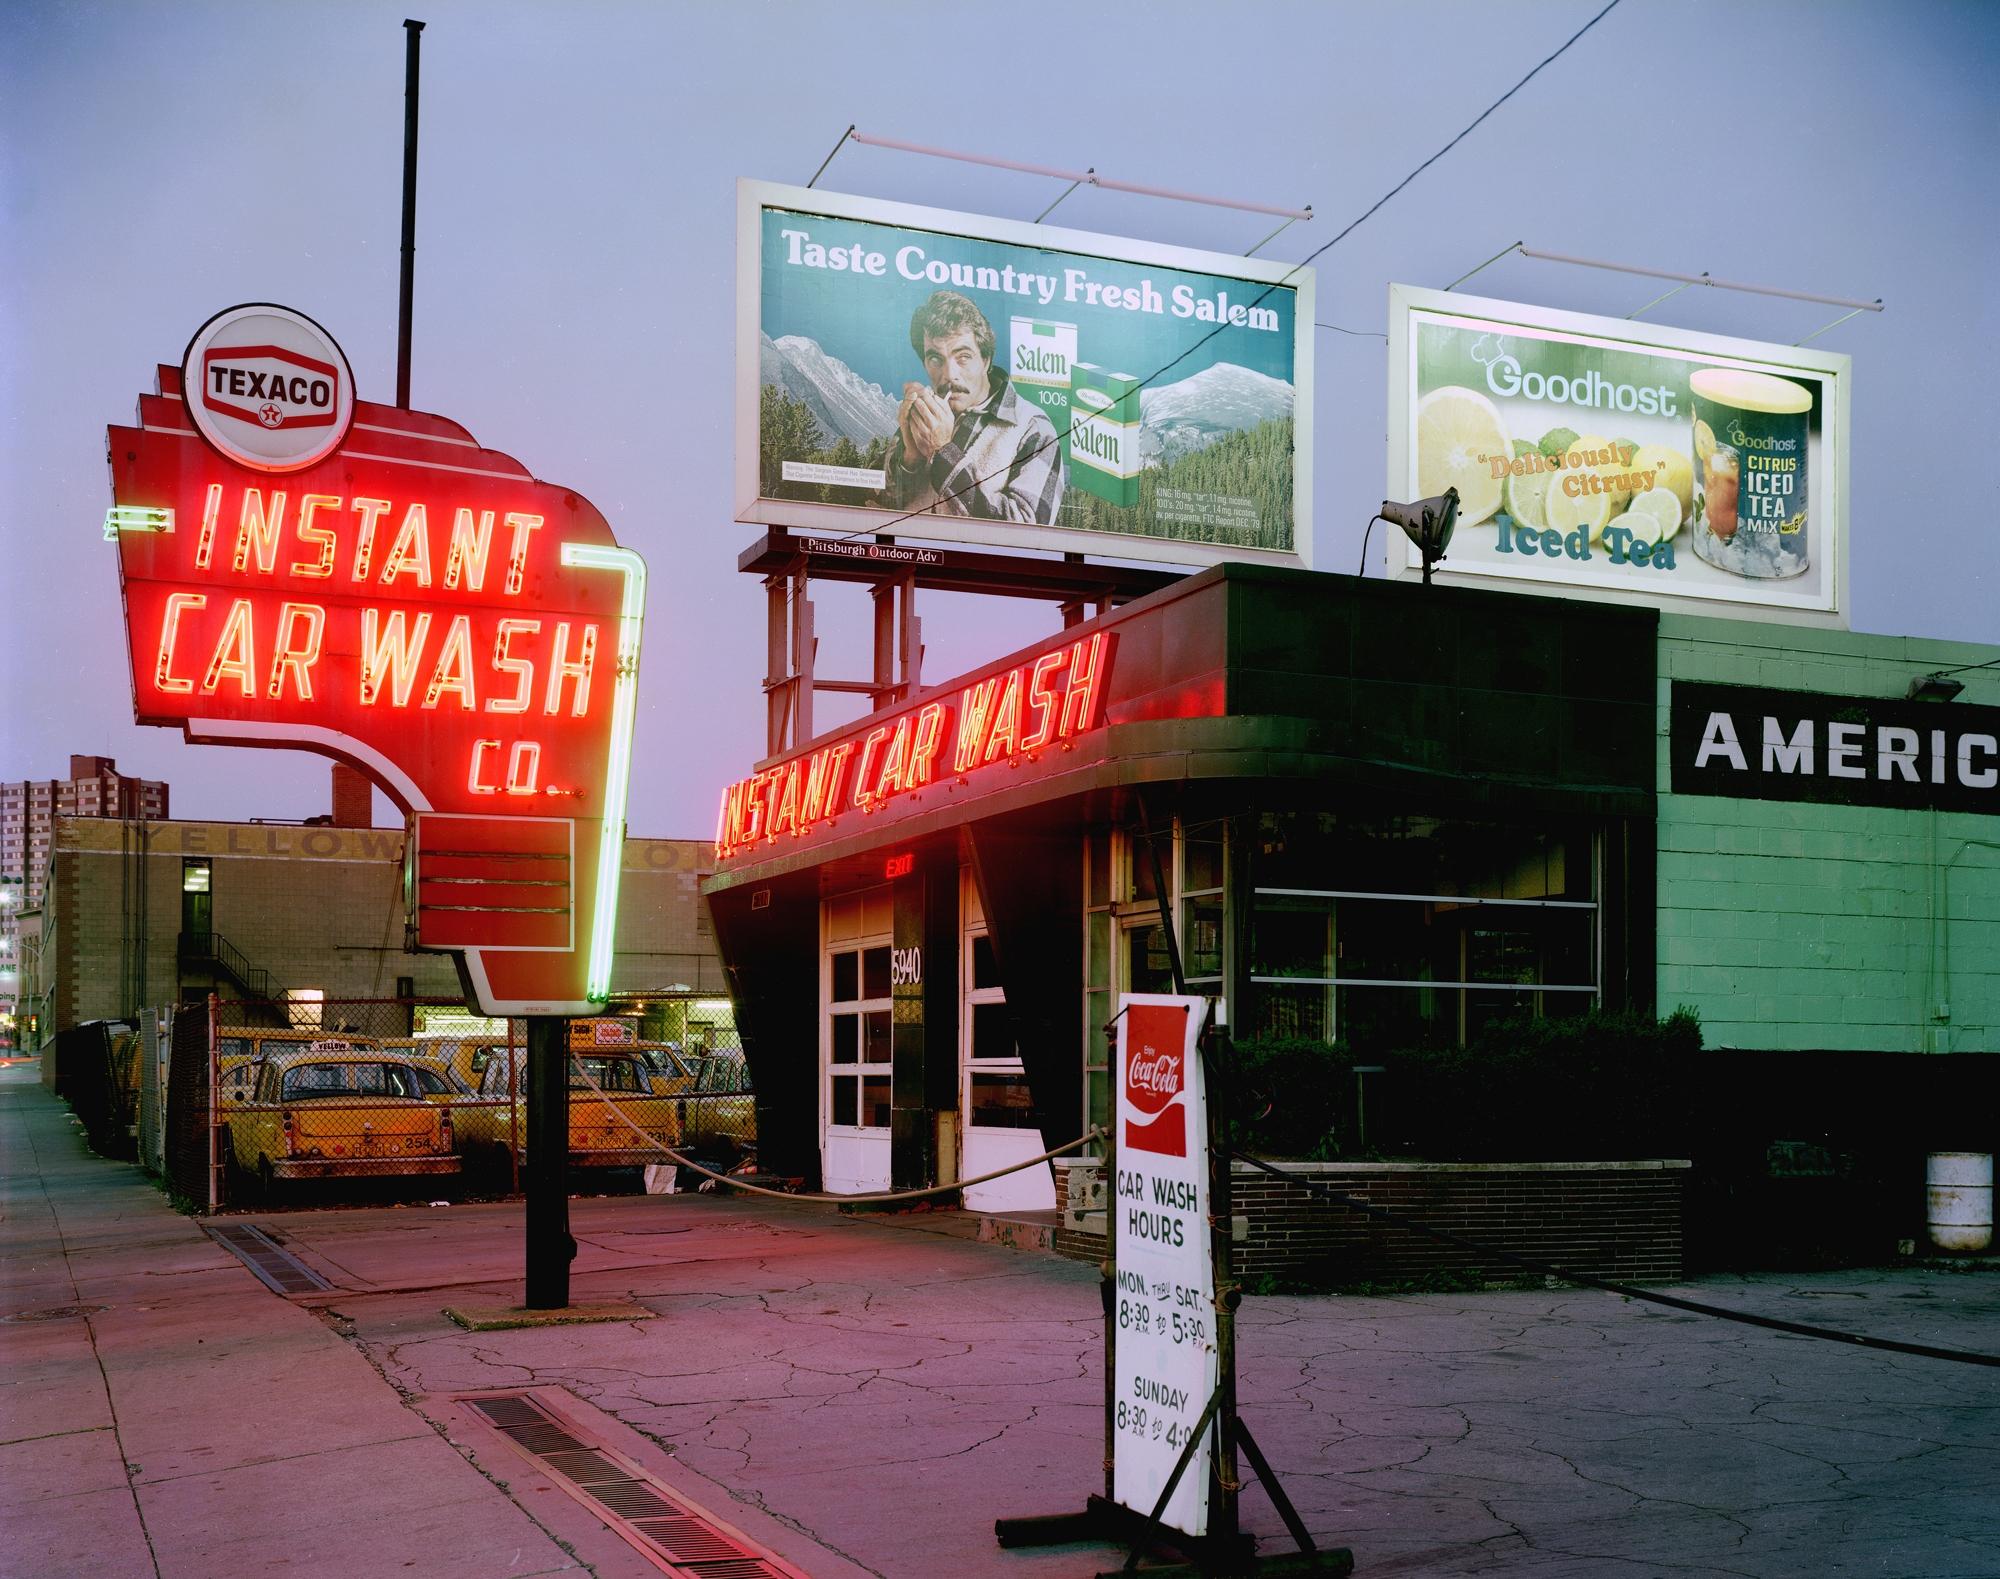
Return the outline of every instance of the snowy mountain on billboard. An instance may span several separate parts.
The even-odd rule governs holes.
[[[760,383],[775,386],[807,406],[822,428],[829,444],[844,436],[863,449],[873,440],[896,432],[897,403],[877,385],[865,381],[843,362],[825,353],[813,339],[793,334],[776,339],[760,334]]]
[[[1182,381],[1141,391],[1141,453],[1149,463],[1164,462],[1203,448],[1231,432],[1246,431],[1275,418],[1290,418],[1294,405],[1293,385],[1236,364],[1218,362]]]

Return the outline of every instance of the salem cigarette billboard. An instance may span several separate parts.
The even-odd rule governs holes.
[[[1843,628],[1847,625],[1847,435],[1852,360],[1845,356],[1400,286],[1390,287],[1390,499],[1411,500],[1458,489],[1461,513],[1440,577],[1741,616],[1752,613]],[[1390,575],[1420,574],[1421,556],[1399,533],[1387,544]]]
[[[1310,455],[1293,437],[1310,431],[1311,271],[1284,265],[747,181],[739,184],[739,251],[737,515],[743,521],[1196,563],[1230,558],[1298,564],[1310,558]]]

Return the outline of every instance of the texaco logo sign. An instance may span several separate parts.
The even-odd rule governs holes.
[[[181,369],[188,412],[200,434],[219,452],[236,463],[265,472],[282,473],[308,468],[335,451],[346,437],[354,409],[353,375],[343,352],[326,330],[305,315],[279,305],[258,303],[232,307],[210,319],[191,340]]]

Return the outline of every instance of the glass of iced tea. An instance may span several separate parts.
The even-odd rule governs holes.
[[[1705,514],[1709,529],[1719,540],[1726,542],[1733,538],[1738,526],[1738,500],[1740,473],[1740,457],[1734,448],[1719,443],[1704,461]]]

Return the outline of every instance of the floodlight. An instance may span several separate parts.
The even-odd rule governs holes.
[[[1441,495],[1406,503],[1386,501],[1368,524],[1371,532],[1374,520],[1383,520],[1400,527],[1423,556],[1423,582],[1430,584],[1434,564],[1444,558],[1455,527],[1460,501],[1456,488],[1449,488]],[[1368,532],[1364,531],[1362,557],[1364,574]]]
[[[1958,696],[1964,689],[1964,684],[1943,673],[1932,673],[1913,679],[1906,693],[1906,699],[1916,701],[1949,702]]]

